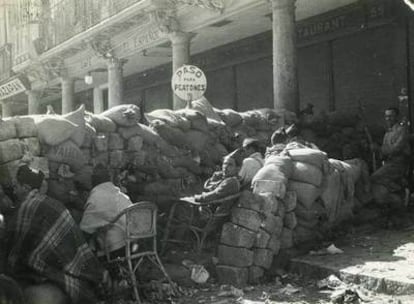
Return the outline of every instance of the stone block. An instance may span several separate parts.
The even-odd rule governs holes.
[[[256,211],[248,209],[240,208],[233,208],[231,218],[231,222],[238,225],[246,228],[255,232],[258,232],[260,227],[262,223],[262,216]]]
[[[0,142],[0,164],[2,164],[15,160],[22,158],[23,154],[22,143],[17,139],[11,139],[4,141]]]
[[[238,287],[243,287],[247,284],[249,277],[249,271],[247,267],[234,267],[226,265],[217,265],[216,270],[218,281],[221,284],[229,284]]]
[[[114,150],[109,152],[109,166],[112,168],[121,168],[125,166],[127,162],[126,156],[123,150]]]
[[[117,133],[109,133],[108,136],[108,149],[109,151],[118,150],[123,150],[124,148],[124,140],[122,136],[121,138],[121,135]]]
[[[291,212],[295,210],[297,203],[297,193],[294,191],[287,191],[284,198],[283,199],[283,203],[287,212]]]
[[[239,247],[250,248],[252,247],[255,241],[256,236],[255,232],[254,232],[242,227],[229,222],[223,225],[220,242],[223,244],[235,247]]]
[[[272,234],[268,244],[268,249],[269,249],[274,253],[272,254],[277,255],[279,252],[281,245],[280,239],[280,235],[278,235]]]
[[[36,125],[34,120],[33,117],[27,116],[20,116],[13,118],[17,134],[17,137],[21,138],[32,137],[37,137],[38,134]]]
[[[283,228],[280,240],[281,244],[281,249],[287,249],[293,247],[293,232],[292,230],[287,228]]]
[[[247,267],[253,265],[253,251],[246,248],[242,248],[234,247],[223,245],[218,245],[218,259],[220,264],[239,267]]]
[[[27,138],[23,138],[21,141],[24,147],[24,149],[27,149],[31,154],[35,156],[39,156],[41,153],[41,147],[40,142],[37,137],[29,137]]]
[[[14,119],[6,119],[4,120],[0,120],[0,141],[4,141],[10,139],[16,138],[17,137],[17,133]]]
[[[270,234],[264,230],[262,229],[260,229],[256,236],[255,242],[253,246],[256,248],[267,248],[269,240],[270,240]]]
[[[271,234],[275,232],[281,224],[283,227],[282,219],[278,216],[276,216],[272,214],[267,214],[265,215],[264,216],[264,220],[262,223],[261,228]]]
[[[253,265],[262,267],[265,269],[269,269],[272,263],[274,254],[272,250],[268,249],[260,248],[255,248],[254,251],[254,256]]]
[[[292,230],[297,226],[297,219],[295,213],[296,212],[289,212],[285,214],[284,221],[284,226]]]
[[[270,213],[274,214],[277,212],[280,202],[278,198],[272,193],[270,192],[266,192],[268,193],[261,193],[260,196],[262,197],[263,201],[262,212],[267,213],[265,214]]]
[[[251,266],[247,269],[249,270],[248,280],[249,284],[259,284],[264,275],[264,269],[258,266]]]
[[[143,138],[139,136],[136,136],[129,138],[127,148],[127,150],[132,152],[137,151],[141,151],[143,146]]]
[[[104,152],[108,151],[108,137],[103,133],[98,133],[96,137],[94,139],[94,146],[97,152]]]

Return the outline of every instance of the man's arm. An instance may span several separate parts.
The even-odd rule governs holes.
[[[396,156],[402,153],[405,148],[407,147],[408,141],[408,135],[407,131],[405,127],[400,127],[395,131],[395,135],[396,139],[394,142],[390,142],[382,146],[381,151],[385,156]]]
[[[234,194],[238,193],[240,190],[240,184],[237,178],[235,177],[231,177],[233,178],[227,178],[220,183],[214,190],[208,192],[204,192],[197,196],[195,196],[196,200],[202,202],[206,202],[219,199]]]

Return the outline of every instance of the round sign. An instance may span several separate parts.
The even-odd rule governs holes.
[[[171,83],[173,92],[180,98],[186,101],[190,101],[195,100],[201,98],[204,94],[206,90],[207,86],[207,81],[205,75],[201,69],[193,65],[185,65],[176,70],[177,71],[173,74]]]

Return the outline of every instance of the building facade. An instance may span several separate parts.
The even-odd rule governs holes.
[[[46,105],[52,104],[56,112],[67,113],[83,103],[89,111],[99,112],[120,103],[135,103],[147,112],[159,108],[180,108],[185,104],[172,93],[170,82],[173,71],[184,64],[194,64],[203,69],[208,81],[206,97],[217,108],[231,108],[241,111],[264,107],[277,107],[297,110],[311,103],[317,111],[356,110],[362,103],[371,122],[381,121],[383,107],[397,105],[408,115],[407,91],[411,93],[410,77],[413,46],[411,12],[403,1],[387,0],[296,0],[63,0],[2,0],[0,8],[0,96],[3,115],[45,113]]]

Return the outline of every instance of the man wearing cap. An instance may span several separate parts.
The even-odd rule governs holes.
[[[100,163],[93,169],[92,178],[92,182],[93,188],[87,200],[82,218],[80,224],[81,230],[90,235],[95,233],[97,229],[109,223],[124,209],[132,205],[131,201],[127,195],[121,192],[120,188],[116,187],[111,181],[110,174],[107,168]],[[98,235],[97,241],[102,250],[105,246],[111,253],[111,255],[122,256],[125,254],[124,248],[126,244],[125,236],[126,222],[125,217],[121,217],[107,232],[105,236]]]
[[[66,303],[68,297],[72,303],[96,303],[95,291],[102,282],[104,275],[104,270],[90,249],[81,232],[68,211],[63,204],[39,192],[44,176],[42,172],[35,172],[25,164],[18,168],[16,178],[13,182],[14,188],[14,197],[17,207],[15,212],[8,218],[7,233],[7,272],[11,275],[30,292],[30,298],[36,303],[46,302],[52,294],[60,296],[54,296],[54,303]]]
[[[244,154],[248,156],[243,160],[242,165],[239,171],[239,175],[242,187],[250,187],[252,179],[264,164],[264,160],[261,151],[260,143],[257,139],[251,138],[245,138],[242,145],[244,152]]]

